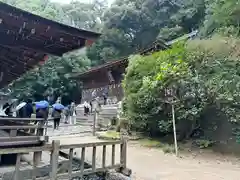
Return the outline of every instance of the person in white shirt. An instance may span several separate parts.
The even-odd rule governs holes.
[[[75,103],[73,101],[70,106],[70,123],[72,124],[76,124],[76,115],[77,115]]]
[[[89,115],[91,106],[90,106],[89,102],[88,104],[86,100],[83,105],[84,105],[84,114],[85,116]]]

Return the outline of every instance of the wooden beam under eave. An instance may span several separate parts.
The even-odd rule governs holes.
[[[16,37],[14,36],[2,33],[0,33],[0,37],[1,37],[0,41],[0,45],[4,47],[17,48],[21,48],[28,49],[32,51],[40,52],[46,54],[50,54],[60,56],[62,56],[64,49],[63,47],[61,52],[61,50],[58,51],[54,50],[53,50],[49,48],[46,48],[40,44],[36,41],[32,41],[31,39],[16,39]]]

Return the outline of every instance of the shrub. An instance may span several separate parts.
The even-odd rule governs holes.
[[[207,40],[194,40],[183,44],[178,44],[167,50],[158,52],[148,56],[142,56],[138,55],[130,57],[129,64],[123,83],[125,96],[124,101],[124,113],[130,121],[133,128],[147,133],[152,136],[159,135],[172,134],[171,107],[166,101],[165,91],[170,88],[176,91],[174,98],[178,100],[175,110],[177,129],[179,137],[185,138],[190,136],[195,129],[201,125],[201,118],[207,110],[213,107],[218,111],[224,114],[231,122],[235,122],[239,121],[240,113],[239,105],[240,95],[239,89],[240,85],[240,40],[236,39],[217,37]]]

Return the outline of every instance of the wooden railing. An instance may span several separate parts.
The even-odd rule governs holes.
[[[2,136],[1,138],[0,136],[0,147],[14,146],[29,145],[47,141],[48,140],[47,136],[44,135],[44,129],[46,132],[47,126],[44,124],[46,124],[46,120],[39,118],[18,118],[0,117],[0,129]],[[38,122],[34,124],[30,123],[33,122]]]
[[[46,120],[39,118],[18,118],[0,117],[0,129],[2,133],[5,133],[4,137],[0,137],[0,146],[4,146],[4,145],[8,146],[12,144],[9,142],[13,142],[15,146],[16,145],[25,145],[23,144],[28,142],[27,141],[31,139],[31,141],[43,141],[47,140],[44,136],[44,129],[46,132],[47,126],[46,127],[45,124]],[[35,124],[31,124],[31,122],[38,122]],[[5,141],[9,143],[4,144]]]
[[[0,149],[0,155],[7,154],[17,154],[17,159],[14,174],[13,180],[31,179],[38,180],[55,180],[59,178],[63,178],[70,179],[76,177],[81,177],[85,175],[93,174],[99,172],[104,172],[110,169],[126,169],[127,153],[127,145],[125,140],[117,141],[98,142],[92,143],[75,144],[67,145],[60,145],[60,141],[56,140],[49,144],[39,147],[22,148],[12,149]],[[20,172],[21,162],[21,156],[24,154],[34,152],[35,155],[37,151],[38,153],[44,151],[50,151],[50,168],[48,177],[40,177],[39,173],[39,169],[37,166],[37,161],[34,155],[33,158],[33,166],[31,176],[33,177],[23,177],[20,175],[21,171]],[[69,165],[68,166],[67,173],[62,173],[58,174],[59,154],[62,151],[68,150],[68,161]],[[81,148],[81,155],[80,168],[74,171],[72,166],[74,158],[74,150]],[[87,159],[86,150],[88,148],[92,148],[92,161],[90,169],[85,169],[84,166],[85,160]],[[107,153],[107,146],[111,146],[111,164],[109,165],[106,164],[106,158],[110,156]],[[119,152],[120,157],[120,162],[116,163],[116,146],[120,145]],[[99,153],[96,151],[100,149],[102,150],[101,157],[101,162],[99,162]]]
[[[0,117],[0,133],[3,137],[0,137],[0,148],[15,148],[27,146],[31,146],[44,145],[48,140],[48,136],[46,136],[47,128],[48,127],[44,124],[48,124],[46,120],[42,118],[16,118],[4,117]],[[34,154],[37,164],[39,164],[41,160],[42,154],[42,152],[35,152]],[[5,159],[8,157],[3,155],[2,157],[7,157],[3,159]],[[34,122],[34,124],[31,123]]]

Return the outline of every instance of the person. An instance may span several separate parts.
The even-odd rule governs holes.
[[[42,118],[47,119],[48,117],[48,108],[39,108],[37,109],[36,110],[36,118]]]
[[[54,129],[58,129],[59,128],[61,116],[62,110],[54,109],[52,115],[52,116],[54,120]]]
[[[87,116],[89,113],[89,108],[90,110],[89,106],[90,106],[85,100],[84,105],[84,116]]]
[[[107,103],[108,95],[108,91],[109,91],[108,87],[105,87],[103,91],[102,96],[104,100],[104,105],[108,104]]]
[[[92,99],[90,102],[90,113],[93,113],[93,108]]]
[[[73,101],[70,106],[70,120],[71,124],[75,124],[76,122],[76,115],[77,115],[75,103]]]
[[[29,99],[27,100],[27,104],[23,107],[24,111],[24,118],[31,118],[31,116],[33,113],[33,106],[32,101],[33,100]]]
[[[65,118],[65,122],[63,123],[68,124],[69,123],[70,113],[70,106],[69,105],[65,107],[64,112]]]

